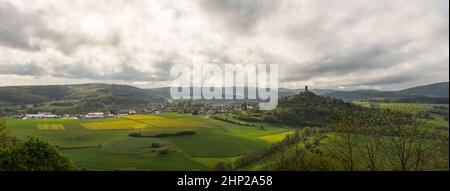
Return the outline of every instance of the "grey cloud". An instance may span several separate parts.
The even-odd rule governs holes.
[[[38,15],[20,12],[18,9],[12,6],[7,3],[1,3],[0,6],[0,45],[3,45],[14,48],[18,48],[28,50],[38,50],[38,47],[30,45],[30,37],[37,34],[43,34],[49,31],[45,27]]]
[[[167,80],[170,75],[170,71],[172,67],[176,64],[173,60],[168,59],[164,59],[162,60],[157,62],[152,65],[156,68],[156,71],[153,71],[152,74],[155,75],[160,76],[161,79],[163,79]]]
[[[401,73],[403,74],[397,74],[388,76],[383,78],[368,80],[348,81],[340,84],[340,85],[345,86],[357,87],[378,86],[384,86],[396,84],[400,84],[410,82],[414,82],[418,80],[418,76],[415,74],[405,73]]]
[[[26,64],[17,64],[11,65],[13,64],[3,65],[3,63],[1,68],[0,66],[0,74],[8,74],[24,76],[40,76],[46,74],[46,70],[45,69],[34,64],[28,63]]]
[[[268,0],[200,0],[200,4],[203,9],[211,15],[213,19],[213,23],[220,23],[225,22],[230,30],[243,34],[252,32],[253,28],[263,19],[271,15],[278,7],[280,2],[276,1]]]
[[[364,82],[354,82],[353,85],[357,85],[374,86],[384,85],[399,84],[403,83],[408,82],[414,81],[418,79],[416,74],[413,74],[405,73],[401,75],[393,75],[380,79]]]
[[[284,29],[286,39],[294,44],[304,45],[313,54],[313,60],[303,63],[293,61],[287,65],[279,65],[282,71],[281,80],[285,82],[312,81],[317,78],[337,79],[334,85],[365,85],[369,86],[399,84],[415,80],[426,80],[425,72],[438,74],[440,69],[448,70],[448,64],[437,63],[432,60],[438,58],[448,61],[448,56],[439,53],[443,48],[448,50],[448,12],[444,18],[438,13],[433,12],[436,2],[428,4],[429,7],[403,9],[399,1],[393,1],[390,7],[384,7],[386,3],[363,3],[358,6],[362,8],[348,13],[328,12],[322,7],[316,11],[309,10],[316,13],[306,19],[299,18],[299,22],[292,23]],[[418,20],[411,25],[411,18],[404,15],[416,16],[419,12],[426,13],[428,19]],[[393,69],[402,64],[411,65],[406,73]],[[395,20],[395,26],[389,25],[384,26],[381,18],[387,18],[386,23]],[[343,82],[348,75],[360,79],[352,82]],[[416,30],[430,31],[419,35],[414,35]],[[378,71],[384,74],[379,76],[367,76],[373,75],[373,71]],[[447,78],[440,75],[433,78],[438,81]],[[366,76],[377,80],[363,81]],[[409,31],[396,29],[405,29],[405,25],[410,25]],[[418,7],[424,1],[416,1]],[[376,23],[378,25],[367,25],[368,22]],[[358,35],[359,30],[367,35]],[[423,66],[419,66],[416,62],[423,62]],[[303,49],[298,49],[300,56]],[[442,23],[436,21],[447,21]],[[366,25],[365,29],[361,27]],[[323,3],[328,1],[320,1]]]
[[[146,72],[139,69],[130,64],[121,64],[117,70],[103,74],[97,72],[90,67],[86,64],[79,63],[77,64],[72,64],[68,66],[60,67],[55,67],[54,77],[57,77],[75,79],[103,80],[126,81],[126,82],[143,81],[164,81],[169,79],[169,73],[171,64],[167,62],[161,65],[158,71],[152,72]]]
[[[99,45],[116,46],[120,45],[121,39],[120,33],[112,32],[110,36],[104,41],[99,41],[90,38],[82,34],[76,33],[69,35],[58,32],[47,27],[45,22],[42,18],[41,12],[22,12],[15,7],[7,3],[0,3],[0,45],[6,46],[8,47],[21,49],[29,51],[39,51],[40,47],[39,44],[31,44],[31,38],[47,40],[55,44],[58,50],[66,54],[71,54],[79,48],[83,46],[95,46]]]
[[[52,39],[52,40],[57,46],[58,50],[64,53],[69,55],[71,54],[80,48],[86,47],[101,46],[107,46],[118,47],[122,41],[121,36],[117,32],[113,32],[106,40],[102,41],[95,40],[81,34],[65,35],[54,35]]]
[[[328,54],[319,59],[316,60],[316,62],[305,65],[294,64],[283,69],[286,71],[291,71],[281,81],[295,81],[308,80],[316,77],[331,76],[329,77],[344,75],[352,73],[363,73],[375,69],[388,68],[394,66],[402,60],[402,55],[391,51],[398,46],[385,46],[362,47],[359,49],[356,48],[351,51],[338,52],[334,54]]]
[[[63,78],[82,79],[100,79],[101,75],[97,73],[97,72],[87,65],[82,63],[75,63],[70,65],[58,66],[54,67],[54,76],[57,77]]]
[[[211,63],[261,62],[267,64],[279,64],[281,83],[297,85],[306,81],[330,87],[344,86],[378,86],[417,83],[448,80],[448,0],[414,0],[406,6],[402,0],[383,1],[349,0],[344,3],[332,0],[277,1],[273,0],[204,0],[162,3],[158,1],[151,2],[144,0],[114,2],[106,1],[90,1],[74,4],[70,1],[59,3],[50,2],[51,6],[41,6],[32,8],[24,1],[20,3],[0,2],[0,46],[4,46],[0,55],[6,55],[0,67],[0,74],[33,75],[86,80],[136,82],[144,81],[165,83],[169,78],[170,68],[177,63],[189,64],[191,55],[198,54]],[[30,43],[30,39],[42,39],[52,47],[49,51],[39,51],[39,45]],[[140,58],[152,60],[148,67],[143,67]],[[96,68],[80,60],[97,60]],[[79,27],[70,28],[72,19],[79,19],[74,25]],[[30,60],[32,64],[23,64],[23,60]]]
[[[114,72],[110,74],[103,76],[104,79],[114,80],[133,81],[160,81],[167,80],[168,78],[169,77],[159,73],[156,73],[144,72],[130,65],[124,64],[123,64],[118,72]]]

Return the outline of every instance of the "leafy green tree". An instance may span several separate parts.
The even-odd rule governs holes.
[[[191,115],[199,115],[199,111],[197,109],[193,109],[191,113]]]
[[[4,144],[5,143],[8,136],[8,133],[6,128],[6,124],[5,120],[1,119],[0,120],[0,145]]]
[[[381,152],[381,145],[382,133],[379,126],[381,121],[382,124],[384,114],[380,112],[376,111],[357,111],[355,112],[347,113],[343,116],[341,116],[339,122],[341,125],[344,124],[344,128],[339,125],[333,126],[340,129],[334,129],[334,132],[336,132],[339,139],[334,141],[352,140],[356,143],[355,148],[359,148],[355,153],[355,149],[342,150],[347,152],[353,151],[355,154],[355,160],[359,162],[362,169],[375,171],[379,169],[382,162],[380,158]],[[345,146],[349,147],[351,145],[341,144],[336,144],[338,145]]]
[[[438,137],[439,141],[432,145],[436,148],[437,152],[437,156],[436,154],[433,158],[432,156],[431,162],[434,169],[439,170],[449,170],[449,140],[448,131],[447,133],[443,133],[437,136],[437,139]]]
[[[58,151],[56,147],[51,145],[47,142],[30,136],[27,140],[20,144],[16,145],[8,146],[4,148],[0,148],[0,170],[13,171],[57,171],[74,170],[74,166],[71,160]]]
[[[274,162],[266,164],[262,167],[262,170],[281,171],[328,171],[337,170],[338,168],[331,159],[322,155],[307,152],[304,148],[300,147],[297,145],[287,147],[275,158]]]
[[[383,150],[393,169],[394,170],[408,171],[409,170],[423,170],[425,163],[436,150],[426,143],[429,142],[429,138],[432,138],[430,134],[424,130],[428,126],[422,121],[418,120],[417,116],[406,114],[399,112],[391,112],[385,117],[388,124],[384,127],[390,127],[385,130],[389,137],[383,139]]]
[[[10,136],[7,128],[7,124],[5,120],[1,118],[0,117],[0,148],[6,147],[8,145],[14,145],[19,143],[21,141],[16,137]],[[1,117],[1,113],[0,116]]]
[[[342,116],[333,124],[328,128],[334,133],[330,135],[327,153],[342,164],[345,170],[398,170],[403,171],[414,170],[418,171],[430,168],[430,165],[435,165],[437,169],[445,169],[445,165],[441,165],[445,159],[439,159],[440,155],[439,147],[434,145],[445,145],[445,138],[442,138],[444,144],[439,141],[439,137],[430,131],[430,125],[422,120],[417,115],[400,111],[382,110],[374,110],[370,111],[356,112],[347,113]]]
[[[331,130],[335,133],[329,138],[329,144],[326,150],[330,154],[332,158],[336,159],[342,166],[346,171],[352,171],[357,170],[357,158],[356,160],[358,141],[353,132],[355,131],[354,120],[355,120],[352,115],[343,115],[338,122],[330,125]]]

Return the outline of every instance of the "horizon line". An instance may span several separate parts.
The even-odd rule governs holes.
[[[29,87],[50,86],[65,86],[86,85],[96,85],[94,84],[103,85],[117,85],[128,86],[137,88],[142,89],[154,89],[165,88],[169,88],[172,86],[164,86],[147,88],[143,88],[135,85],[129,84],[111,83],[93,82],[91,83],[78,83],[56,84],[48,84],[42,85],[42,84],[20,85],[0,85],[0,88],[5,87]],[[399,91],[416,87],[418,87],[435,84],[444,83],[449,83],[449,81],[439,81],[441,82],[436,82],[425,84],[412,86],[407,88],[400,89],[394,90],[389,90],[367,89],[361,89],[343,90],[339,90],[339,86],[336,87],[338,88],[310,88],[314,86],[307,85],[301,87],[296,88],[292,88],[280,87],[278,89],[299,90],[304,90],[306,86],[311,90],[325,90],[346,91],[350,91],[367,90],[388,91]],[[221,88],[233,88],[238,87],[240,86],[225,86]],[[194,86],[190,88],[194,88],[199,86]],[[248,86],[244,86],[245,89]]]

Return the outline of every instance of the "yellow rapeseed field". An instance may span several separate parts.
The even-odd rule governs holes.
[[[64,125],[60,124],[40,124],[36,127],[40,130],[65,130]]]
[[[163,117],[151,115],[131,115],[129,116],[123,116],[122,118],[133,120],[139,122],[144,123],[153,127],[176,128],[185,128],[202,127],[201,123],[191,119],[171,119]]]
[[[86,123],[82,123],[81,126],[82,126],[88,130],[114,130],[133,129],[143,129],[148,127],[148,125],[134,121],[129,120],[125,120],[123,121],[108,121],[98,122]]]

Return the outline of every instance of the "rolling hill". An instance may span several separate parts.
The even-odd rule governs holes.
[[[7,110],[16,111],[25,105],[33,105],[33,108],[47,110],[61,109],[65,112],[70,113],[75,113],[98,110],[114,110],[157,103],[163,103],[170,98],[170,89],[167,87],[147,89],[143,89],[126,85],[119,85],[95,83],[93,84],[61,85],[33,86],[14,86],[0,87],[0,105]],[[433,84],[415,87],[397,91],[360,90],[350,91],[340,91],[325,89],[311,89],[310,92],[319,95],[349,102],[354,101],[361,101],[411,103],[433,103],[448,104],[449,96],[449,82],[442,82]],[[279,88],[279,98],[292,96],[304,91],[303,89],[293,89]],[[210,102],[223,102],[223,100],[214,100]],[[225,102],[230,102],[230,100],[225,100]]]
[[[0,102],[18,104],[32,104],[52,101],[75,100],[87,100],[103,102],[114,102],[118,104],[125,103],[140,103],[157,102],[163,100],[161,97],[153,95],[148,91],[131,86],[124,85],[96,84],[80,84],[76,85],[60,85],[38,86],[22,86],[0,87]]]
[[[170,88],[168,87],[163,87],[159,88],[156,88],[146,89],[146,91],[152,93],[150,94],[154,95],[166,98],[166,99],[170,99]],[[279,97],[285,97],[294,95],[304,91],[304,89],[295,89],[279,88],[278,91]],[[328,93],[333,92],[336,90],[324,89],[313,89],[309,91],[312,92],[318,95],[322,95]],[[244,98],[249,89],[245,88],[244,88]],[[228,88],[223,88],[222,91],[225,92],[225,89],[231,89],[227,87]],[[261,89],[257,90],[260,91],[264,91]],[[220,102],[220,100],[215,100],[218,102]],[[191,88],[191,92],[192,90],[194,88]]]
[[[271,111],[255,111],[246,115],[240,115],[238,118],[245,121],[256,121],[280,123],[286,123],[303,126],[322,126],[342,113],[348,111],[365,110],[365,108],[328,97],[317,95],[312,92],[308,91],[306,92],[302,92],[298,94],[282,98],[280,98],[279,103],[276,109]]]
[[[413,95],[425,96],[434,97],[449,97],[449,83],[447,82],[440,82],[442,83],[437,83],[421,86],[410,88],[403,90],[402,90],[398,92],[402,94]]]
[[[442,83],[437,83],[421,86],[406,89],[398,91],[389,91],[367,90],[341,91],[335,91],[323,94],[324,96],[328,96],[336,99],[340,99],[346,101],[369,101],[392,102],[406,102],[429,103],[435,103],[448,104],[449,96],[449,82],[440,82]]]
[[[435,103],[448,103],[449,91],[449,82],[443,82],[420,86],[419,86],[397,91],[364,90],[343,91],[339,90],[325,89],[314,89],[308,90],[317,95],[327,96],[333,98],[343,100],[347,102],[356,101],[366,101],[370,99],[373,101],[387,101],[391,102],[395,101],[402,102]],[[160,88],[146,89],[151,94],[169,99],[170,97],[170,89],[167,87]],[[299,93],[304,92],[304,89],[298,89],[278,88],[279,97],[286,97],[298,94]],[[245,87],[245,93],[247,90]]]
[[[6,109],[16,110],[25,105],[33,105],[33,108],[40,110],[60,110],[65,113],[75,113],[99,110],[108,110],[126,108],[132,106],[164,102],[165,98],[152,94],[152,92],[131,86],[123,85],[97,84],[79,84],[77,85],[61,85],[39,86],[22,86],[0,87],[0,103],[6,107]]]

